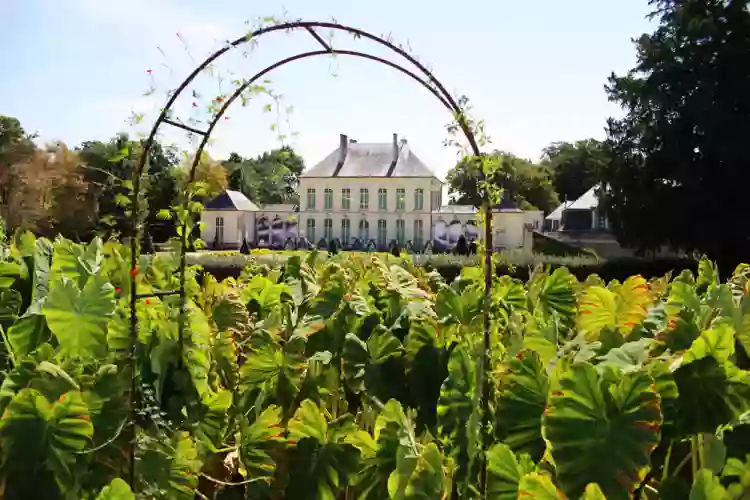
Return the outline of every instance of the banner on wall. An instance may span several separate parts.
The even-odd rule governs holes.
[[[264,217],[258,218],[256,224],[256,241],[258,246],[267,248],[278,249],[284,249],[291,238],[292,242],[297,240],[298,223],[294,220],[283,220],[278,216],[269,222],[268,218]]]
[[[479,239],[479,229],[472,221],[464,225],[459,220],[454,220],[448,224],[444,221],[440,220],[435,222],[433,227],[434,249],[435,252],[447,252],[451,251],[455,248],[459,238],[463,235],[466,239],[468,243]]]

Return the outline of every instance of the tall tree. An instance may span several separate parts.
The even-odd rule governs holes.
[[[510,153],[500,151],[496,151],[491,154],[499,160],[499,167],[491,180],[495,184],[506,188],[505,196],[510,198],[523,209],[538,209],[548,213],[558,205],[559,201],[551,182],[549,172],[545,166],[535,164],[529,160],[518,157]],[[449,186],[449,194],[458,195],[454,202],[458,204],[469,204],[475,206],[481,206],[482,196],[478,189],[478,184],[481,177],[480,169],[477,163],[470,159],[464,158],[458,162],[456,166],[448,172],[446,180]]]
[[[731,260],[746,258],[749,247],[750,227],[742,222],[750,219],[750,205],[746,203],[747,187],[750,182],[750,150],[747,139],[750,134],[750,16],[746,0],[651,0],[659,25],[654,34],[641,36],[636,42],[638,57],[636,67],[624,76],[611,75],[607,89],[610,100],[620,104],[627,113],[623,119],[609,119],[608,134],[616,158],[602,170],[607,187],[602,194],[603,206],[608,209],[613,227],[623,243],[644,248],[652,248],[662,244],[708,252],[711,257]]]
[[[107,141],[86,141],[78,149],[84,164],[85,178],[90,185],[89,196],[96,206],[99,217],[96,229],[103,230],[111,228],[120,233],[127,232],[130,223],[125,214],[125,207],[122,202],[129,193],[129,183],[132,182],[135,166],[141,151],[141,144],[130,139],[127,134],[119,134]],[[157,220],[156,215],[160,209],[171,207],[177,194],[175,168],[178,162],[175,150],[156,141],[152,146],[148,160],[148,171],[142,186],[148,205],[148,214],[146,220],[149,225],[161,227],[164,223]],[[155,240],[164,240],[168,235],[156,235]]]
[[[556,192],[561,200],[573,201],[598,183],[600,172],[610,161],[611,154],[605,143],[591,138],[574,142],[555,142],[544,149],[542,164],[548,168],[551,175],[551,180]]]
[[[12,194],[21,188],[18,166],[23,163],[29,156],[35,152],[36,147],[33,141],[34,136],[25,131],[18,119],[12,117],[0,115],[0,216],[6,220],[10,228],[15,222],[9,219],[14,217],[11,212],[12,208],[10,204]]]
[[[224,165],[229,171],[229,185],[231,189],[241,191],[253,201],[261,205],[280,203],[298,203],[299,198],[296,190],[298,185],[298,178],[304,169],[304,161],[290,146],[283,146],[282,148],[263,153],[255,158],[243,158],[236,153],[231,153]]]

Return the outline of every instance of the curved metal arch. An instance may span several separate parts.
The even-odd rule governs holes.
[[[404,50],[383,38],[353,27],[332,22],[306,21],[294,21],[262,28],[239,38],[213,53],[197,66],[169,97],[145,141],[134,173],[132,203],[132,232],[130,240],[131,255],[130,323],[132,344],[131,351],[133,370],[130,397],[131,410],[133,414],[132,435],[134,443],[136,407],[134,403],[136,390],[135,361],[135,351],[137,335],[137,323],[136,304],[138,298],[144,296],[137,293],[135,272],[138,263],[139,225],[138,213],[141,179],[148,156],[159,128],[163,122],[203,135],[189,173],[189,182],[193,181],[200,158],[218,120],[247,87],[269,72],[288,63],[313,56],[342,54],[372,60],[400,71],[419,83],[433,94],[452,114],[467,140],[474,155],[481,156],[477,141],[460,107],[443,85],[424,65]],[[205,132],[169,120],[169,114],[175,101],[195,78],[200,73],[214,61],[234,48],[266,34],[291,30],[305,29],[325,50],[306,52],[281,60],[265,68],[243,83],[222,106],[209,125]],[[426,79],[392,61],[363,52],[332,49],[313,29],[322,28],[347,32],[358,38],[365,38],[388,48],[419,69]],[[485,204],[485,241],[487,248],[485,255],[485,277],[484,352],[482,358],[483,367],[488,365],[490,349],[490,325],[489,312],[492,278],[491,248],[492,232],[491,228],[492,216],[489,205]],[[179,336],[181,348],[186,317],[185,272],[186,268],[187,238],[183,236],[180,257],[179,290],[172,292],[160,292],[154,295],[180,294]],[[131,446],[130,457],[130,486],[135,487],[135,446]],[[488,419],[489,387],[484,376],[482,382],[483,405]],[[182,206],[187,206],[189,199],[185,199]],[[183,235],[188,228],[183,226]]]

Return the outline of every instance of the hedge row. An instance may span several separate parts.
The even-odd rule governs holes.
[[[596,274],[606,281],[614,279],[622,281],[633,275],[640,275],[647,279],[660,277],[671,271],[675,275],[686,269],[697,272],[697,261],[693,259],[648,259],[624,258],[610,261],[594,262],[589,259],[545,259],[540,262],[533,262],[525,264],[512,264],[500,262],[495,265],[498,275],[508,275],[526,282],[535,264],[540,263],[548,265],[553,269],[559,267],[566,267],[581,281],[591,274]],[[451,262],[446,259],[438,262],[428,261],[423,264],[426,269],[438,271],[448,282],[452,281],[466,265],[476,265],[476,260],[464,262]],[[217,265],[213,263],[202,263],[204,271],[211,274],[218,280],[222,280],[228,277],[239,277],[243,266],[235,265]]]

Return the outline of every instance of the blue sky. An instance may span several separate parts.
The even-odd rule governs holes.
[[[170,89],[175,87],[200,59],[248,30],[256,18],[266,16],[336,21],[394,37],[429,66],[450,91],[470,97],[476,118],[484,119],[493,147],[535,159],[550,142],[603,136],[606,117],[621,113],[616,105],[607,102],[603,86],[610,72],[623,73],[635,64],[635,50],[630,39],[654,27],[645,17],[649,10],[646,0],[539,0],[531,3],[506,0],[420,1],[290,0],[283,1],[187,0],[0,0],[0,113],[18,117],[27,130],[38,132],[42,140],[62,140],[72,147],[87,139],[105,139],[120,131],[143,134]],[[311,166],[337,146],[341,132],[363,142],[388,142],[393,132],[407,138],[414,151],[440,175],[455,163],[456,151],[442,146],[449,115],[432,96],[409,79],[375,63],[339,56],[314,58],[294,63],[273,73],[268,87],[283,94],[283,104],[294,106],[291,112],[263,113],[263,98],[244,108],[236,105],[216,129],[209,153],[220,158],[233,150],[249,156],[280,145],[270,125],[280,120],[281,131],[296,133],[289,141]],[[267,35],[245,54],[235,51],[215,66],[213,75],[197,79],[194,89],[207,96],[227,89],[229,79],[246,77],[278,59],[318,47],[307,33]],[[383,56],[388,54],[365,41],[337,34],[332,43],[339,48],[368,51]],[[202,117],[187,94],[177,109],[180,118]],[[166,141],[189,147],[182,134],[172,129],[163,135]],[[126,122],[132,111],[145,113],[143,124],[133,127]],[[157,90],[150,96],[143,95],[151,86]]]

